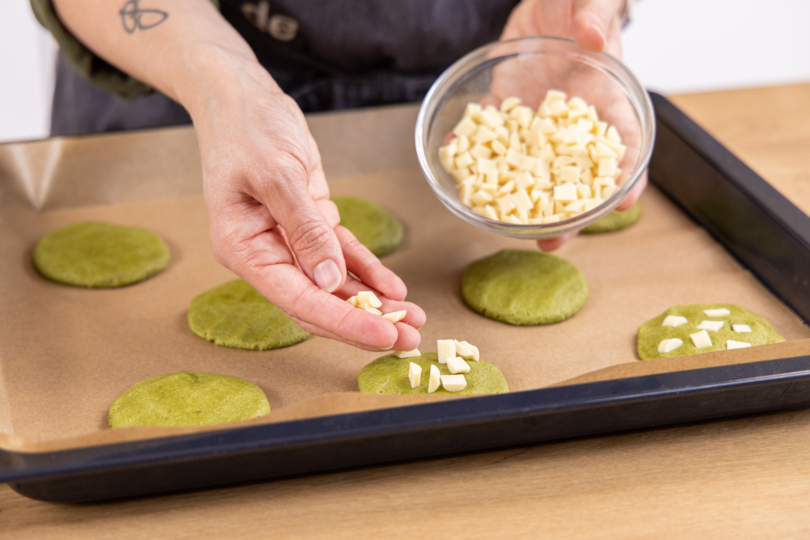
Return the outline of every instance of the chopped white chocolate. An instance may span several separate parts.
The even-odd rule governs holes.
[[[354,307],[358,307],[359,304],[357,296],[353,296],[348,299],[347,300],[348,303]]]
[[[673,315],[669,315],[663,320],[662,326],[666,326],[677,327],[687,323],[689,321],[685,317],[681,316]]]
[[[751,347],[753,345],[750,343],[731,340],[727,340],[726,344],[728,350],[743,348]]]
[[[724,321],[711,321],[703,320],[697,327],[697,329],[702,330],[706,330],[719,331],[724,325]]]
[[[408,351],[398,350],[394,350],[393,354],[399,358],[409,358],[411,357],[422,356],[418,348]]]
[[[457,392],[462,390],[467,387],[467,382],[463,374],[459,374],[457,375],[441,375],[441,383],[445,390],[449,392]]]
[[[440,373],[439,369],[435,365],[431,365],[429,379],[428,389],[428,393],[432,393],[436,391],[439,387],[441,382]]]
[[[453,130],[456,137],[439,149],[439,160],[444,170],[456,180],[461,202],[475,213],[488,219],[517,224],[549,224],[570,219],[596,208],[614,195],[623,181],[619,165],[626,151],[616,129],[599,119],[595,108],[576,96],[569,99],[561,92],[551,89],[536,112],[521,103],[520,98],[508,97],[497,106],[468,103],[463,117]]]
[[[554,186],[553,195],[556,201],[563,202],[571,202],[577,200],[578,197],[576,187],[573,183],[566,183],[565,184]]]
[[[372,314],[381,316],[382,312],[368,304],[361,304],[357,307],[367,312],[372,313]]]
[[[696,348],[700,349],[704,348],[711,347],[713,344],[706,330],[701,330],[701,331],[690,335],[690,338],[694,344]]]
[[[416,388],[420,385],[421,379],[422,368],[417,364],[413,362],[409,362],[409,370],[408,377],[412,388]]]
[[[449,371],[453,374],[464,373],[468,373],[470,370],[470,366],[465,361],[465,360],[459,357],[451,357],[453,358],[448,358],[446,363]]]
[[[734,332],[741,333],[751,333],[752,331],[751,327],[749,325],[745,324],[732,324],[732,328]]]
[[[708,309],[704,310],[705,315],[712,317],[716,317],[727,316],[731,314],[729,309],[723,308],[718,308],[714,309]]]
[[[661,342],[658,347],[658,353],[669,353],[683,345],[683,341],[678,338],[673,338],[669,339],[666,339]]]
[[[455,341],[451,339],[446,340],[437,340],[437,345],[438,359],[439,363],[444,364],[446,363],[448,358],[456,357],[456,350]]]
[[[480,355],[478,347],[475,346],[466,341],[455,341],[456,345],[456,354],[461,357],[467,360],[471,360],[480,361]]]
[[[398,311],[384,314],[381,316],[393,323],[399,322],[405,318],[407,311],[405,310]]]
[[[360,291],[357,295],[358,302],[361,304],[367,304],[374,308],[378,308],[382,306],[382,303],[376,296],[372,291]]]

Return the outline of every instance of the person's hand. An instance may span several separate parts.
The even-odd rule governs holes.
[[[310,333],[338,340],[369,350],[415,349],[421,340],[417,329],[425,323],[425,314],[418,306],[404,301],[407,292],[404,283],[343,227],[339,226],[339,213],[331,201],[318,149],[297,104],[283,93],[257,61],[228,57],[221,59],[223,72],[230,74],[205,92],[211,97],[195,102],[190,110],[197,131],[203,168],[204,195],[210,221],[210,237],[216,259],[248,282]],[[373,290],[383,303],[382,312],[408,310],[405,320],[396,324],[351,306],[344,300],[362,290]]]
[[[624,23],[627,0],[523,0],[511,13],[501,36],[501,41],[530,36],[553,36],[574,39],[578,45],[592,52],[606,52],[617,58],[621,58],[621,29]],[[624,96],[617,92],[609,92],[605,84],[601,84],[593,70],[580,70],[569,64],[544,59],[545,65],[539,67],[535,64],[530,71],[516,64],[499,66],[495,73],[492,90],[494,95],[501,99],[513,95],[527,96],[527,88],[533,84],[532,77],[527,77],[527,73],[533,73],[539,80],[534,81],[537,87],[545,89],[550,83],[556,88],[567,91],[572,95],[579,95],[595,106],[601,117],[617,127],[628,147],[627,163],[640,143],[640,137],[632,109]],[[646,171],[623,202],[616,209],[620,211],[626,210],[634,204],[647,185]],[[545,251],[555,250],[576,234],[538,241],[539,248]],[[537,94],[535,103],[526,103],[536,108],[544,96]]]

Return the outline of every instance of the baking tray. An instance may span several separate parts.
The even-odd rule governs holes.
[[[65,502],[95,501],[251,481],[548,441],[803,406],[810,402],[810,356],[720,366],[485,396],[221,430],[58,451],[31,452],[0,450],[0,480],[24,495],[41,500]],[[777,297],[806,321],[810,312],[809,291],[810,219],[660,95],[653,94],[658,124],[658,139],[649,172],[653,183],[718,240]]]

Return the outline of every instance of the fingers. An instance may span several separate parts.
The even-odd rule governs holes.
[[[647,172],[645,169],[637,183],[622,203],[619,204],[616,209],[618,211],[625,211],[635,204],[635,203],[642,194],[648,183],[648,177]]]
[[[575,233],[571,233],[554,238],[538,240],[538,246],[541,251],[547,252],[556,250],[568,241],[577,235],[576,231]]]
[[[382,349],[360,343],[349,341],[341,337],[302,321],[294,319],[304,330],[314,335],[343,342],[358,348],[374,352],[384,352],[396,350],[412,350],[418,347],[421,341],[421,337],[418,331],[407,324],[401,322],[391,325],[397,329],[398,337],[394,345],[388,349]]]
[[[571,23],[570,33],[580,46],[593,52],[600,52],[604,50],[608,42],[608,36],[624,5],[624,0],[576,0],[573,17]]]
[[[407,289],[403,281],[394,273],[382,265],[377,257],[358,241],[350,231],[344,227],[338,226],[335,230],[342,248],[348,270],[362,282],[372,287],[386,296],[394,300],[404,300],[407,294]]]
[[[330,334],[331,338],[357,345],[362,345],[371,350],[386,350],[396,345],[400,337],[397,327],[381,317],[356,308],[336,296],[318,288],[294,266],[286,264],[276,264],[255,268],[251,271],[240,275],[254,286],[260,293],[293,318],[306,324],[306,329],[318,335]],[[405,341],[413,341],[412,335],[408,334]]]
[[[410,302],[398,301],[386,297],[367,285],[349,277],[346,284],[338,291],[335,294],[344,300],[356,295],[361,291],[370,291],[374,292],[382,303],[380,310],[383,314],[406,310],[406,315],[403,322],[417,329],[422,327],[426,321],[426,316],[423,310],[418,306]]]
[[[310,169],[292,153],[280,152],[270,160],[258,187],[254,187],[257,198],[268,208],[275,219],[283,228],[291,248],[304,273],[321,289],[327,292],[332,292],[338,289],[346,279],[346,268],[339,242],[330,223],[319,210],[308,189]]]

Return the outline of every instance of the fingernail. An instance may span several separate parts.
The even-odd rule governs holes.
[[[314,279],[317,286],[324,291],[331,293],[337,289],[341,280],[341,275],[337,265],[332,259],[327,259],[316,266],[314,273]]]
[[[393,345],[386,348],[380,348],[382,349],[380,350],[387,351],[392,349],[394,345]]]

